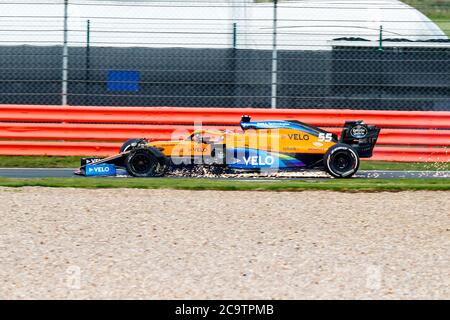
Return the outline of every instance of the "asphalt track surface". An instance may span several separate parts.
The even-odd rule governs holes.
[[[450,171],[385,171],[373,170],[367,171],[361,170],[353,177],[357,178],[380,179],[400,179],[404,178],[425,179],[450,179]],[[75,169],[40,168],[39,168],[0,168],[0,177],[5,178],[66,178],[77,177],[84,178],[73,174]],[[225,176],[214,178],[207,177],[210,179],[232,179],[241,180],[250,178],[255,179],[295,179],[328,178],[324,173],[316,171],[306,171],[297,176],[296,173],[286,173],[279,176],[273,176],[269,177],[265,176],[259,176],[256,174],[248,174]],[[118,170],[118,175],[122,177],[126,177],[126,172]],[[181,178],[176,176],[173,178]]]

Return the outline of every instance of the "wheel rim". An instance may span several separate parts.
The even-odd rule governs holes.
[[[138,154],[133,157],[133,158],[131,162],[131,166],[134,172],[138,173],[139,174],[143,174],[148,173],[152,171],[154,167],[151,162],[148,156],[142,154]]]
[[[355,162],[353,158],[350,154],[343,152],[339,152],[334,155],[331,163],[333,167],[334,171],[340,172],[340,173],[349,171],[350,170],[354,168],[354,166]]]

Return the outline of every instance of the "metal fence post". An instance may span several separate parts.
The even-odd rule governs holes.
[[[68,0],[64,0],[64,34],[62,56],[62,105],[67,105],[68,78]]]
[[[277,57],[277,5],[278,1],[274,0],[273,4],[273,31],[272,58],[272,67],[271,100],[271,108],[276,110],[277,106],[277,69],[278,67],[277,62],[278,64]]]
[[[381,51],[384,51],[383,46],[383,27],[384,26],[380,25],[379,34],[379,49],[377,50]]]
[[[86,31],[86,59],[85,66],[86,70],[85,71],[85,84],[84,89],[85,87],[84,93],[85,95],[84,102],[86,105],[89,98],[90,77],[90,21],[88,18],[87,22]]]
[[[233,45],[233,49],[236,49],[237,45],[237,23],[233,23],[233,42],[232,40]]]

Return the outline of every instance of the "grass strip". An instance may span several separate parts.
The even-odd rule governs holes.
[[[80,166],[80,161],[81,157],[51,156],[0,156],[0,167],[3,168],[76,168]]]
[[[450,171],[450,163],[421,162],[400,162],[378,161],[361,161],[360,170],[385,170],[408,171]]]
[[[365,179],[351,179],[343,180],[337,179],[323,180],[319,179],[303,180],[275,180],[271,181],[225,180],[214,180],[198,178],[145,178],[141,179],[133,178],[37,178],[28,179],[8,178],[0,178],[0,186],[11,187],[24,187],[28,186],[41,187],[60,187],[65,188],[69,187],[94,189],[99,188],[128,188],[151,189],[171,189],[194,190],[251,191],[295,191],[318,190],[326,190],[344,192],[375,192],[392,191],[390,192],[413,190],[435,190],[450,191],[450,180],[446,179],[403,179],[393,180],[385,179],[381,180]]]

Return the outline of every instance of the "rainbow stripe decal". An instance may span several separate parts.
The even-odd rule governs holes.
[[[289,155],[255,149],[241,148],[227,148],[226,151],[228,167],[238,169],[255,169],[264,168],[268,169],[270,168],[274,169],[279,168],[296,168],[306,166],[303,162]]]

